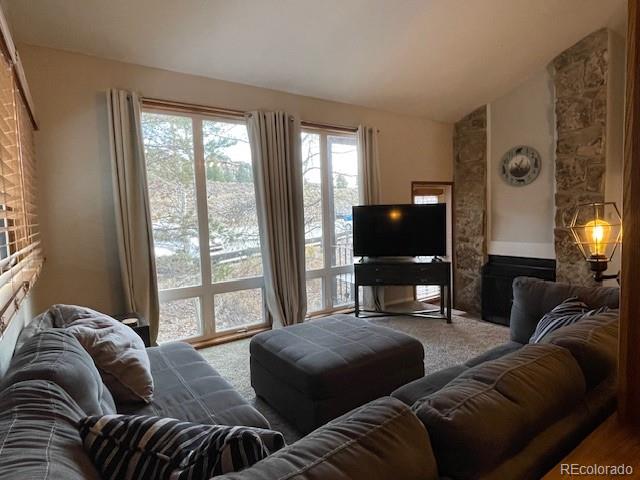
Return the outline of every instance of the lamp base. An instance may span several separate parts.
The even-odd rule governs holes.
[[[605,280],[614,279],[619,279],[619,274],[604,274],[608,267],[608,258],[604,256],[596,256],[589,257],[588,261],[591,269],[594,273],[593,277],[596,282],[600,283]]]

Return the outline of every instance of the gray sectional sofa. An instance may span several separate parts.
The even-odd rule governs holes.
[[[556,331],[542,344],[528,345],[528,339],[540,317],[569,296],[577,295],[589,305],[618,308],[618,289],[588,289],[521,278],[514,282],[514,304],[511,320],[512,341],[460,365],[432,373],[400,388],[392,394],[352,410],[246,470],[217,478],[232,480],[256,479],[335,480],[434,480],[440,478],[469,479],[538,479],[613,410],[617,343],[617,314],[608,312]],[[82,398],[106,393],[98,387],[84,391],[70,387],[43,363],[24,361],[19,352],[0,388],[0,478],[100,478],[83,451],[75,425],[88,409],[110,410],[108,399]],[[267,426],[266,420],[254,409],[188,345],[168,344],[148,349],[156,393],[153,403],[147,406],[112,405],[119,412],[165,415],[197,422]],[[80,361],[81,352],[68,356],[69,347],[57,359],[49,355],[47,363]]]
[[[269,428],[267,420],[254,408],[189,345],[182,343],[170,343],[147,349],[154,385],[154,395],[152,403],[117,403],[101,380],[92,359],[72,335],[48,323],[46,317],[38,317],[23,331],[9,369],[0,382],[0,477],[14,480],[55,479],[100,479],[99,474],[83,449],[77,425],[84,416],[121,413],[163,416],[204,424],[240,425]],[[421,480],[436,477],[434,460],[423,454],[431,451],[425,428],[405,404],[396,399],[384,398],[353,411],[342,420],[321,428],[308,437],[300,450],[295,445],[287,448],[285,471],[302,463],[324,461],[314,468],[325,476],[312,478],[357,478],[359,471],[365,472],[364,463],[352,461],[354,454],[375,469],[384,472],[406,470],[408,476],[398,478]],[[421,458],[408,467],[404,464],[407,456]],[[342,476],[327,476],[327,471],[340,470]],[[376,446],[386,446],[384,454],[378,451]],[[283,465],[279,460],[275,467],[279,472]]]
[[[529,339],[541,317],[570,296],[576,296],[593,308],[605,305],[617,310],[619,294],[618,288],[586,288],[521,277],[514,281],[514,302],[511,317],[511,341],[488,351],[462,364],[429,374],[398,389],[389,397],[378,400],[333,421],[243,472],[221,477],[229,480],[278,479],[315,480],[374,480],[485,479],[514,480],[539,479],[572,449],[614,409],[617,348],[618,317],[615,311],[595,316],[559,330],[549,336],[544,344],[528,345]],[[386,422],[383,416],[369,419],[369,429],[353,422],[375,405],[382,405],[395,411],[396,424]],[[371,452],[362,453],[362,444],[368,444],[382,460],[371,463]],[[417,417],[426,437],[419,440],[418,428],[411,417]],[[401,450],[392,448],[401,440]],[[411,408],[411,415],[401,407]],[[379,444],[377,435],[385,437]]]
[[[617,355],[618,310],[584,319],[577,323],[558,330],[545,337],[542,344],[527,344],[541,316],[568,298],[575,296],[592,308],[607,306],[612,309],[618,309],[619,288],[581,287],[521,277],[513,280],[514,299],[510,321],[511,341],[459,365],[432,374],[399,388],[391,395],[409,405],[429,431],[440,474],[453,478],[520,479],[538,479],[579,443],[581,439],[614,410]]]
[[[92,414],[130,413],[171,417],[198,423],[254,426],[269,429],[269,424],[263,416],[243,399],[191,346],[181,343],[169,344],[148,349],[156,392],[152,403],[116,404],[104,384],[95,385],[95,376],[100,377],[96,370],[92,382],[78,383],[78,379],[90,376],[74,374],[70,379],[69,371],[90,371],[91,358],[85,353],[83,358],[79,353],[83,351],[73,336],[55,330],[38,333],[35,342],[28,342],[16,353],[0,388],[0,478],[23,479],[53,478],[68,479],[100,479],[99,475],[82,449],[79,433],[75,425],[83,417]]]

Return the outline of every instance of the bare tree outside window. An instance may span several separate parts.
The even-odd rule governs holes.
[[[205,158],[208,208],[209,216],[209,241],[213,282],[218,282],[262,275],[262,264],[256,202],[254,189],[250,147],[245,125],[212,121],[203,121],[203,139]]]
[[[144,140],[148,187],[151,211],[158,283],[160,290],[198,285],[201,281],[195,185],[194,153],[192,121],[189,117],[172,116],[148,113],[144,113],[142,123]]]
[[[303,131],[301,136],[305,230],[305,244],[307,279],[307,297],[309,313],[346,306],[353,302],[353,282],[352,269],[353,265],[352,244],[352,206],[359,203],[357,148],[355,135],[336,135],[321,131]]]
[[[263,296],[262,262],[250,147],[245,122],[212,119],[196,115],[180,115],[144,111],[142,120],[154,243],[161,303],[159,341],[198,337],[211,333],[242,329],[266,322]]]
[[[266,323],[264,284],[251,153],[246,126],[242,120],[220,119],[194,113],[177,114],[160,111],[143,111],[142,121],[153,234],[161,305],[159,341],[209,336],[221,332],[237,331]],[[305,130],[301,137],[308,308],[309,313],[342,307],[353,303],[352,206],[359,202],[357,148],[355,134]]]
[[[302,164],[304,211],[305,239],[305,254],[307,271],[324,267],[322,237],[323,232],[322,201],[322,180],[320,162],[320,140],[318,134],[302,133]]]

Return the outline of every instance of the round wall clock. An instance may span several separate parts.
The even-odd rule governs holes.
[[[536,179],[540,172],[541,166],[541,159],[539,153],[532,147],[520,145],[512,148],[503,155],[501,162],[501,174],[504,180],[511,185],[518,186],[524,186],[530,184]]]

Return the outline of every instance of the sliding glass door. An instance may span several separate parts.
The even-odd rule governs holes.
[[[253,327],[267,325],[263,291],[262,263],[250,147],[244,122],[195,114],[191,115],[144,110],[142,122],[160,302],[159,341],[210,337],[224,333],[244,331]]]
[[[451,258],[452,253],[452,210],[453,204],[452,200],[453,190],[453,184],[446,182],[419,182],[412,182],[412,200],[414,204],[430,204],[445,203],[447,206],[447,230],[446,234],[447,248],[447,253],[446,257]],[[415,286],[415,299],[419,301],[435,302],[440,300],[440,288],[437,286]],[[431,261],[433,257],[418,257],[422,261]]]
[[[313,129],[301,132],[305,226],[305,242],[308,310],[310,314],[342,308],[352,305],[354,296],[352,240],[352,206],[359,204],[359,193],[357,147],[355,134],[333,132]]]

